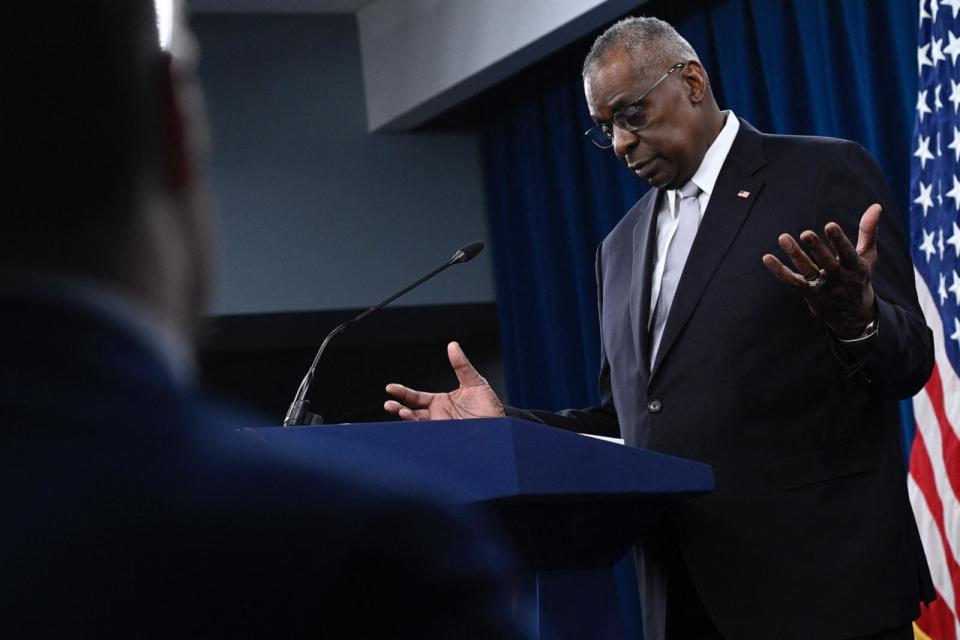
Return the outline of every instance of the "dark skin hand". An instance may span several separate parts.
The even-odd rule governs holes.
[[[871,275],[878,259],[877,240],[881,208],[878,203],[867,208],[860,221],[857,245],[856,249],[837,223],[831,222],[825,226],[823,239],[810,229],[800,233],[800,243],[788,234],[780,235],[777,242],[790,259],[795,270],[788,268],[775,256],[766,253],[761,260],[779,281],[800,291],[812,313],[825,322],[832,333],[840,339],[856,338],[875,317],[875,295],[871,282]],[[825,284],[818,288],[811,287],[810,282],[819,276],[825,279]]]
[[[446,393],[433,393],[414,390],[398,384],[389,384],[386,388],[387,393],[395,399],[385,402],[384,409],[406,421],[457,419],[485,417],[498,417],[506,415],[503,406],[496,394],[486,381],[474,368],[456,342],[451,342],[448,346],[448,357],[460,384],[457,389]]]

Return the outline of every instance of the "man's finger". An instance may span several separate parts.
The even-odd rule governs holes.
[[[401,410],[406,408],[408,408],[393,400],[387,400],[383,406],[385,411],[398,416]]]
[[[819,273],[819,268],[803,250],[794,238],[788,234],[781,234],[777,240],[782,250],[787,254],[797,271],[804,277]]]
[[[787,285],[795,287],[808,287],[806,279],[788,268],[775,256],[771,254],[765,254],[762,259],[764,266],[779,280]]]
[[[856,251],[859,255],[864,256],[875,254],[877,250],[878,229],[882,210],[880,204],[873,204],[866,210],[861,219],[859,229],[858,240]]]
[[[415,413],[406,407],[402,407],[397,414],[402,420],[407,421],[417,421],[418,419]]]
[[[484,383],[483,379],[469,361],[463,352],[460,346],[457,342],[450,342],[448,345],[448,356],[450,363],[453,368],[461,387],[475,386]]]
[[[401,406],[396,414],[404,421],[427,421],[431,419],[430,410],[428,409],[423,409],[411,410],[410,408]]]
[[[801,239],[815,262],[821,268],[828,272],[835,272],[840,263],[832,247],[828,246],[817,234],[811,231],[806,231],[801,234]]]
[[[386,385],[386,392],[402,404],[412,407],[418,408],[428,405],[432,399],[433,394],[414,390],[398,384],[393,383]]]
[[[429,418],[429,410],[425,409],[414,411],[407,407],[395,401],[388,401],[384,403],[384,408],[387,412],[397,416],[406,421],[413,421]]]
[[[825,227],[825,232],[831,240],[837,251],[840,262],[843,267],[850,270],[855,270],[860,262],[857,253],[850,240],[839,225],[834,222],[830,222]]]

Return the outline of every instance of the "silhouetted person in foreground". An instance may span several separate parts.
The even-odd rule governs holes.
[[[3,516],[0,568],[0,636],[247,637],[518,637],[504,583],[505,557],[467,520],[422,499],[384,492],[327,460],[323,470],[301,468],[236,429],[253,424],[248,416],[206,400],[194,383],[191,339],[209,290],[214,226],[204,181],[205,155],[202,104],[193,73],[193,41],[184,27],[175,28],[168,54],[160,49],[153,0],[48,1],[5,5],[0,18],[4,96],[0,103],[0,146],[5,160],[0,248],[0,458]]]

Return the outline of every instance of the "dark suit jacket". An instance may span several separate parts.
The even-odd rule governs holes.
[[[138,340],[111,322],[78,309],[7,296],[0,298],[0,464],[3,516],[0,574],[0,634],[4,637],[96,636],[153,637],[517,637],[503,580],[509,563],[470,521],[424,500],[378,489],[355,473],[340,471],[338,461],[315,461],[326,470],[304,469],[252,439],[239,438],[236,430],[258,420],[209,403],[194,390],[178,386]]]
[[[696,587],[720,631],[732,638],[846,638],[902,624],[918,616],[918,601],[933,597],[930,578],[908,500],[899,436],[898,400],[919,391],[932,369],[932,339],[917,303],[912,265],[896,207],[875,162],[862,147],[844,140],[760,134],[742,119],[740,129],[721,171],[678,286],[657,357],[650,371],[647,330],[658,189],[652,189],[632,208],[599,247],[597,261],[602,342],[601,407],[582,411],[517,413],[565,428],[609,434],[620,432],[628,444],[706,462],[714,467],[718,490],[712,495],[691,501],[671,516],[671,525]],[[874,201],[883,205],[879,236],[879,262],[873,275],[879,310],[879,335],[866,360],[851,364],[796,291],[778,282],[761,263],[763,253],[778,253],[777,235],[821,229],[835,219],[855,242],[860,215]]]

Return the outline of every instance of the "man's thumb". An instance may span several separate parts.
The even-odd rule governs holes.
[[[461,387],[475,386],[484,383],[483,379],[469,361],[460,346],[457,342],[450,342],[447,349],[450,363],[457,377]]]

